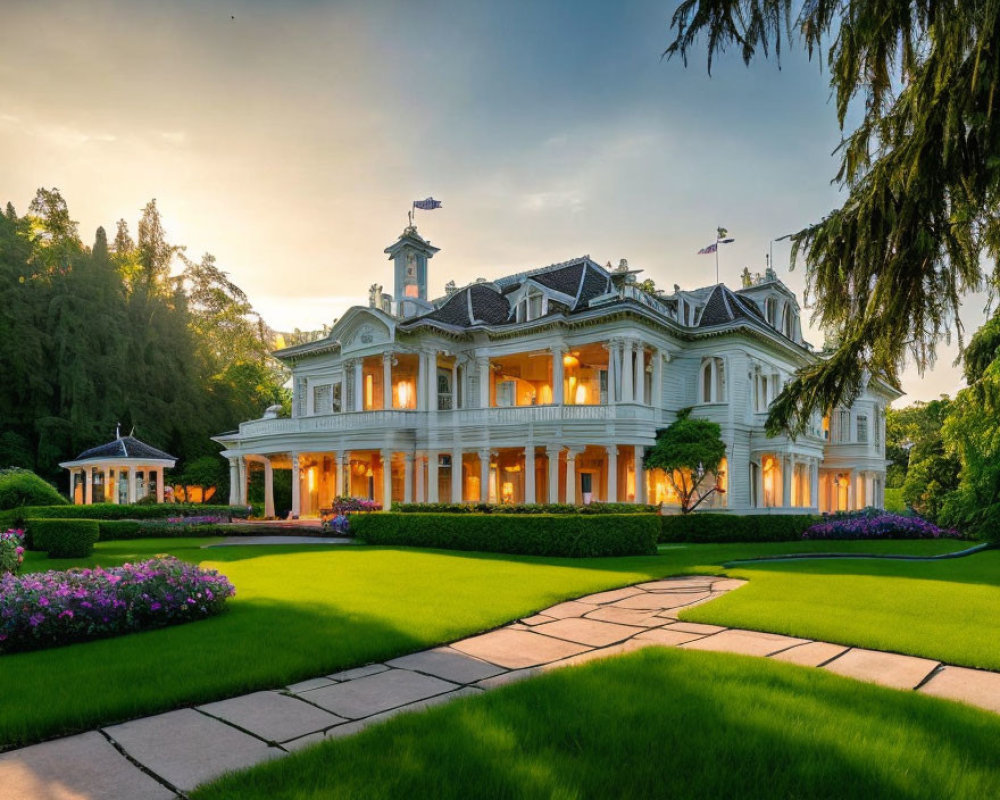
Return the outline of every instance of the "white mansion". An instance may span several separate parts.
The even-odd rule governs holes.
[[[837,408],[796,439],[764,435],[768,406],[797,368],[820,357],[802,339],[797,298],[770,270],[755,279],[744,269],[743,287],[734,291],[721,284],[667,295],[643,292],[625,263],[612,271],[585,257],[459,288],[450,283],[443,298],[427,300],[428,261],[438,251],[411,226],[385,251],[394,264],[395,292],[390,296],[373,285],[368,307],[351,307],[324,339],[283,349],[274,354],[293,371],[293,417],[279,419],[275,409],[218,438],[231,465],[232,503],[245,502],[250,465],[263,466],[267,513],[273,515],[273,468],[292,469],[293,515],[316,515],[338,495],[369,497],[381,502],[587,503],[593,501],[671,503],[676,500],[664,475],[642,470],[643,452],[682,407],[720,423],[728,457],[714,480],[725,491],[712,496],[712,507],[741,513],[843,510],[882,505],[885,470],[884,425],[886,406],[902,393],[885,382],[871,380],[851,407]]]

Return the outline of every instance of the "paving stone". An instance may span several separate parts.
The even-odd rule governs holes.
[[[765,656],[798,644],[803,644],[806,640],[774,634],[733,629],[729,629],[682,645],[683,649],[693,649],[737,653],[758,656]]]
[[[869,650],[854,648],[828,664],[823,668],[838,674],[899,689],[914,689],[939,663],[928,659]]]
[[[520,630],[524,631],[527,630],[531,630],[530,626],[523,624],[519,622],[514,622],[516,623],[511,623],[503,627],[512,630]]]
[[[322,742],[327,738],[323,732],[316,732],[282,743],[282,748],[290,752],[294,752]]]
[[[503,668],[450,648],[439,648],[412,654],[387,662],[389,666],[425,673],[459,684],[468,684],[505,672]]]
[[[176,797],[174,793],[129,762],[97,730],[86,733],[27,747],[0,755],[0,795],[6,800],[152,800],[166,800]]]
[[[625,609],[609,606],[598,608],[586,614],[584,618],[642,627],[657,627],[664,624],[665,620],[657,616],[654,611],[642,609]]]
[[[304,681],[288,686],[287,690],[293,693],[297,693],[306,692],[316,688],[331,685],[332,681],[328,678],[316,678]]]
[[[530,667],[509,671],[493,677],[486,679],[475,684],[475,687],[480,688],[485,690],[495,688],[513,683],[539,675],[542,671],[540,667]]]
[[[345,681],[349,681],[387,671],[389,668],[383,664],[377,663],[346,670],[326,676],[331,680],[340,682]]]
[[[457,685],[437,678],[401,669],[393,669],[312,691],[309,696],[310,701],[342,717],[352,720],[373,715],[400,706],[405,705],[456,689]]]
[[[545,665],[539,668],[545,672],[569,666],[575,666],[610,657],[622,655],[641,649],[649,644],[630,639],[607,647],[596,649],[573,656],[563,660]]]
[[[325,734],[326,738],[341,738],[355,734],[369,727],[404,713],[420,711],[467,696],[481,694],[483,690],[472,687],[463,687],[452,692],[440,695],[392,709],[372,716],[354,721],[331,729]]]
[[[553,621],[557,618],[541,614],[537,614],[530,617],[521,619],[520,622],[530,626],[541,624]]]
[[[636,636],[634,641],[642,643],[644,645],[651,645],[676,646],[702,638],[702,634],[681,631],[668,628],[657,628],[645,632]]]
[[[775,654],[771,658],[804,666],[817,667],[845,652],[848,648],[843,646],[824,642],[810,642]]]
[[[187,791],[226,772],[251,766],[279,755],[282,751],[228,725],[191,709],[181,709],[109,727],[104,730],[134,759],[181,790]]]
[[[712,579],[708,578],[699,578],[695,579],[681,578],[673,578],[638,584],[639,588],[652,592],[696,591],[709,591]]]
[[[707,624],[679,621],[668,624],[664,627],[670,630],[707,635],[718,633],[726,629],[726,627]]]
[[[685,593],[646,593],[617,601],[613,605],[619,608],[644,609],[653,609],[662,610],[689,605],[697,601],[710,598],[710,594],[706,592],[687,592]]]
[[[723,592],[735,590],[745,585],[748,581],[737,579],[723,579],[712,582],[712,590],[716,592]]]
[[[593,610],[595,604],[580,602],[582,601],[568,601],[551,607],[540,612],[540,614],[558,619],[572,617],[579,617],[589,611]]]
[[[585,618],[568,618],[534,627],[533,632],[595,647],[601,647],[622,641],[645,629],[639,627],[629,626]]]
[[[944,667],[918,690],[923,693],[959,701],[995,712],[1000,714],[1000,673],[950,666]]]
[[[227,721],[268,741],[282,742],[325,729],[346,721],[297,698],[271,691],[263,691],[201,706],[199,710]]]
[[[643,594],[643,589],[636,586],[606,591],[580,598],[580,602],[591,604],[601,604],[610,603],[639,594]]]
[[[578,644],[559,640],[527,631],[518,631],[502,629],[454,643],[452,648],[497,665],[511,669],[535,666],[564,658],[582,652],[588,648]]]

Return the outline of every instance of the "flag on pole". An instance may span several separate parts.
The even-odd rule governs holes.
[[[426,199],[413,202],[413,207],[417,209],[428,211],[443,207],[441,201],[436,200],[431,197],[426,198]]]
[[[699,250],[697,254],[712,254],[717,252],[717,248],[718,242],[709,245]]]

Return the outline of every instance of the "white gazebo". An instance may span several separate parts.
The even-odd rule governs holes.
[[[84,451],[73,460],[60,463],[60,466],[70,471],[70,496],[75,504],[91,504],[97,502],[107,502],[119,504],[134,503],[152,494],[158,503],[162,503],[164,498],[164,485],[163,470],[175,466],[175,457],[144,443],[130,435],[124,436],[118,435],[112,442]]]

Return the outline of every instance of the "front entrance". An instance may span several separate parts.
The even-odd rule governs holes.
[[[583,505],[589,505],[593,500],[593,483],[594,473],[590,472],[582,472],[580,475],[580,496]]]

